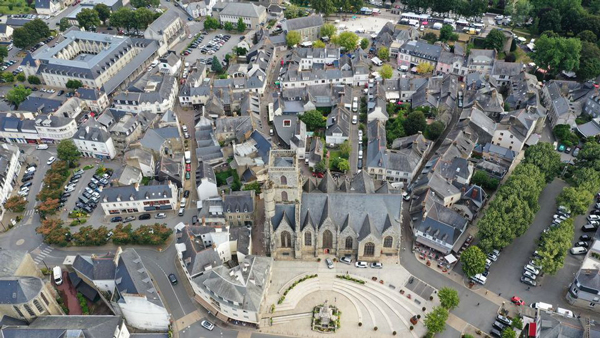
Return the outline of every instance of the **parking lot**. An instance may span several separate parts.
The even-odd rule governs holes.
[[[232,52],[240,41],[240,35],[233,32],[229,32],[222,30],[217,30],[215,31],[211,31],[206,35],[200,35],[204,37],[204,38],[197,48],[192,48],[190,55],[182,55],[183,62],[188,62],[193,63],[200,59],[212,59],[214,55],[221,61],[223,61],[226,54],[235,52]],[[212,40],[219,34],[226,34],[232,37],[222,45],[220,49],[213,54],[202,53],[200,47],[206,45]],[[192,39],[186,39],[182,49],[180,50],[185,50],[188,44],[194,40]]]
[[[536,278],[538,287],[531,287],[528,291],[528,286],[519,281],[525,264],[529,261],[532,254],[536,249],[538,240],[541,234],[551,223],[557,207],[555,201],[557,196],[566,185],[564,181],[557,179],[545,187],[540,197],[540,210],[537,214],[532,224],[524,235],[518,238],[509,246],[503,250],[497,262],[493,263],[485,287],[492,292],[496,292],[506,298],[514,296],[519,296],[528,304],[540,301],[562,307],[571,308],[564,297],[569,284],[572,280],[574,274],[579,268],[583,259],[584,255],[574,256],[569,253],[566,257],[564,266],[555,276],[547,275]],[[580,216],[575,219],[575,234],[573,242],[582,235],[581,226],[586,223],[585,216]],[[574,311],[579,314],[580,309]]]

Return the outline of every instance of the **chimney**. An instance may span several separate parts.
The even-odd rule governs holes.
[[[139,191],[139,183],[135,182],[137,183],[134,183],[134,187],[136,191]]]

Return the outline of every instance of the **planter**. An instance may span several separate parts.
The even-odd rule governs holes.
[[[384,284],[384,281],[382,280],[379,281],[380,284]]]
[[[418,323],[418,319],[417,316],[414,316],[410,318],[410,320],[411,324],[416,325]]]

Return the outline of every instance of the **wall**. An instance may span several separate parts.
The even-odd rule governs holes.
[[[122,294],[122,300],[118,304],[122,312],[125,319],[130,326],[143,330],[164,332],[167,331],[170,323],[170,316],[167,310],[147,300],[145,296]]]

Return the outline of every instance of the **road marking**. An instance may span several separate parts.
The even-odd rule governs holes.
[[[161,270],[164,275],[164,276],[169,283],[168,283],[170,286],[181,309],[185,317],[186,313],[177,295],[171,282],[169,281],[168,276],[161,266],[157,264],[153,261],[148,261],[155,265]]]

